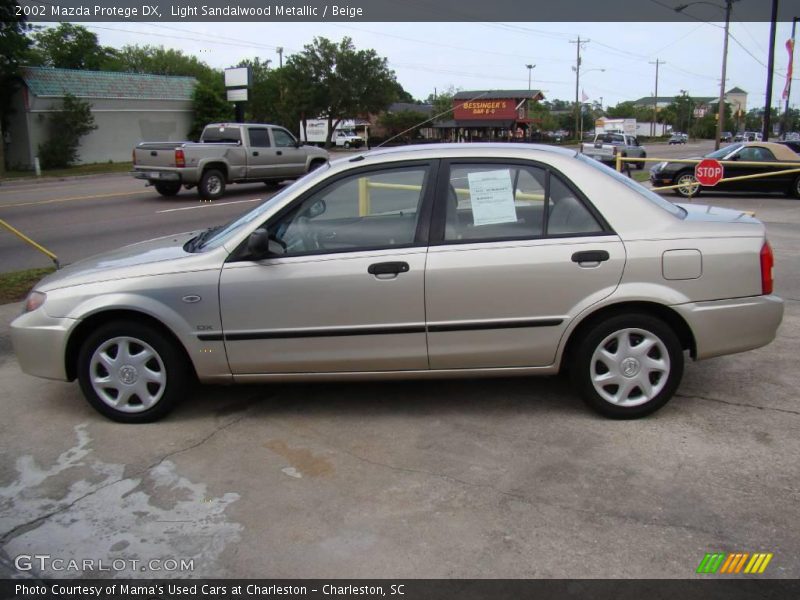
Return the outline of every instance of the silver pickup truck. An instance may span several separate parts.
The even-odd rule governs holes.
[[[638,142],[635,136],[622,133],[602,133],[596,135],[593,143],[581,143],[580,152],[590,157],[613,167],[616,163],[617,156],[627,157],[646,158],[646,151]],[[633,161],[625,164],[637,169],[644,169],[645,162]]]
[[[300,177],[328,161],[329,157],[327,151],[298,142],[290,132],[280,126],[265,124],[233,124],[220,123],[207,125],[204,129],[199,142],[142,142],[133,149],[133,170],[131,174],[134,178],[146,180],[163,196],[176,196],[183,185],[187,190],[196,187],[201,198],[210,200],[222,197],[228,183],[264,182],[268,184]]]

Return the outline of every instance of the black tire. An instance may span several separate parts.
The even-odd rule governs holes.
[[[645,166],[646,163],[641,161],[637,161],[635,164],[635,168],[638,170],[643,170]],[[646,157],[646,153],[643,153],[641,157],[639,158],[645,159]]]
[[[81,389],[89,404],[100,413],[112,420],[123,423],[143,423],[158,420],[171,411],[187,391],[192,381],[190,365],[185,355],[175,342],[155,327],[143,323],[116,321],[100,326],[81,345],[78,358],[78,378]],[[130,356],[129,360],[112,365],[106,361],[110,358],[115,361],[127,350]],[[108,378],[108,384],[92,383],[93,376]],[[161,381],[153,381],[160,373]],[[113,405],[115,401],[121,403],[117,408]],[[139,397],[150,393],[150,397]]]
[[[800,199],[800,175],[798,175],[793,182],[789,194],[795,198]]]
[[[618,314],[601,321],[587,332],[577,346],[571,371],[572,379],[583,399],[593,410],[606,417],[617,419],[634,419],[653,413],[669,401],[677,389],[683,375],[684,357],[678,337],[670,327],[660,319],[644,313]],[[594,377],[600,378],[610,373],[608,381],[595,383]],[[626,340],[629,346],[627,351],[619,347],[620,340]],[[642,367],[647,359],[652,368],[645,373]],[[644,381],[643,386],[650,386],[649,391],[638,386],[639,381]],[[636,348],[647,342],[648,351]],[[629,369],[632,374],[623,373],[623,369]],[[618,403],[612,401],[616,396]]]
[[[201,198],[207,200],[213,200],[219,198],[224,194],[226,185],[224,173],[216,169],[207,169],[202,176],[198,188],[198,193]]]
[[[686,183],[686,187],[682,188],[675,188],[673,191],[675,194],[684,198],[693,198],[698,196],[701,192],[701,186],[695,182],[696,180],[692,171],[686,170],[677,174],[673,181],[675,185],[680,184],[682,179]],[[695,188],[693,192],[689,193],[689,183],[690,181],[696,184]]]
[[[181,186],[181,182],[158,182],[154,184],[154,186],[157,192],[161,195],[167,197],[172,197],[176,196],[180,192]]]

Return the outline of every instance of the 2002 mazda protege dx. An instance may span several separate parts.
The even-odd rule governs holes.
[[[783,315],[783,301],[772,293],[773,255],[761,222],[741,212],[695,205],[674,205],[601,164],[569,150],[517,144],[461,144],[375,151],[323,166],[228,225],[139,243],[76,263],[45,278],[28,297],[24,313],[12,323],[12,340],[23,371],[37,376],[78,381],[89,402],[104,415],[123,422],[151,421],[166,414],[184,394],[195,375],[202,382],[263,382],[279,380],[551,374],[567,369],[587,403],[606,417],[629,418],[649,414],[666,403],[680,384],[686,350],[696,360],[760,347],[773,340]]]

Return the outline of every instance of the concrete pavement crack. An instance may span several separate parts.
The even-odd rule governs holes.
[[[690,399],[697,399],[711,402],[715,402],[733,406],[778,412],[796,415],[800,415],[800,411],[795,411],[795,410],[761,406],[745,403],[734,402],[717,398],[688,394],[675,394],[675,397]]]
[[[246,413],[217,427],[198,441],[187,446],[169,452],[150,464],[129,475],[125,475],[112,481],[99,486],[84,494],[67,504],[45,514],[18,525],[0,535],[0,547],[4,547],[11,540],[41,523],[57,515],[67,511],[85,499],[121,482],[147,473],[161,465],[164,461],[176,455],[190,451],[204,444],[221,432],[238,423],[248,416]]]

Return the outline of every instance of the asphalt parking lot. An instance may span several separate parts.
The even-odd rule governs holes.
[[[743,354],[689,364],[677,397],[649,419],[625,422],[608,421],[589,412],[562,378],[216,387],[200,388],[164,422],[129,427],[104,420],[85,403],[76,385],[35,379],[20,373],[8,341],[8,325],[20,305],[0,306],[0,574],[96,576],[484,578],[582,577],[691,578],[706,552],[773,552],[774,557],[763,577],[794,578],[800,576],[800,420],[798,355],[800,340],[800,202],[779,196],[704,195],[697,201],[751,210],[766,223],[776,256],[776,292],[786,299],[786,314],[777,339],[771,346]],[[121,572],[65,572],[46,567],[19,572],[14,557],[46,553],[56,559],[128,560]],[[166,559],[194,561],[192,571],[152,571]],[[56,229],[57,223],[39,222],[38,227]],[[87,212],[92,200],[78,203]]]

